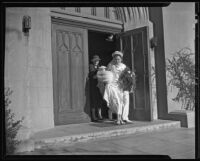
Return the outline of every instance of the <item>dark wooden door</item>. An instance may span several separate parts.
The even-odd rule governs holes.
[[[131,93],[130,96],[130,103],[129,118],[135,120],[141,120],[148,121],[152,120],[152,116],[151,95],[151,90],[150,69],[150,65],[149,48],[149,44],[148,27],[143,27],[141,28],[135,29],[131,31],[124,32],[119,35],[119,44],[121,51],[123,51],[124,55],[123,59],[124,63],[128,66],[134,71],[135,71],[136,77],[136,89],[135,93]]]
[[[53,62],[52,66],[53,70],[53,84],[54,106],[54,119],[55,125],[61,125],[75,123],[89,122],[90,120],[88,116],[84,112],[85,100],[86,102],[85,93],[85,89],[86,79],[88,72],[88,63],[87,40],[87,30],[84,29],[67,26],[63,24],[56,24],[54,21],[52,24],[52,48]]]

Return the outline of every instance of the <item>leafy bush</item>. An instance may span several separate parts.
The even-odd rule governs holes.
[[[23,118],[20,120],[14,121],[14,112],[13,114],[10,108],[9,110],[9,106],[11,103],[11,99],[10,101],[9,96],[14,92],[9,88],[5,88],[5,117],[6,139],[6,153],[9,154],[13,154],[15,152],[16,146],[21,142],[16,139],[16,137],[17,133],[21,126],[21,122],[22,122],[24,118]]]
[[[175,86],[178,90],[178,92],[175,98],[172,99],[173,101],[180,102],[181,100],[182,104],[182,109],[190,110],[194,110],[195,106],[195,65],[191,58],[191,56],[195,56],[194,55],[189,48],[184,48],[174,54],[171,60],[169,59],[167,59],[166,66],[167,71],[170,77],[168,84],[169,85]]]

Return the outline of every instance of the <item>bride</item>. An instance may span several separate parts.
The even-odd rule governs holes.
[[[103,96],[107,103],[107,105],[109,108],[109,115],[113,114],[111,113],[115,113],[117,114],[117,118],[116,125],[125,124],[125,122],[133,122],[128,119],[129,105],[129,92],[127,91],[123,91],[120,87],[120,85],[118,81],[121,73],[126,69],[126,65],[122,63],[123,53],[118,51],[115,51],[112,55],[113,59],[112,60],[109,64],[108,63],[107,70],[112,72],[113,74],[113,81],[106,84],[104,94]]]

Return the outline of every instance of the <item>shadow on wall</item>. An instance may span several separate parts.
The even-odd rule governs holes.
[[[6,32],[6,36],[9,34],[13,33],[17,35],[17,39],[20,40],[22,40],[22,32],[19,30],[15,28],[12,28],[6,27],[6,31],[4,32]],[[8,51],[9,49],[7,45],[5,45],[5,50]]]
[[[22,38],[22,32],[21,31],[16,29],[17,28],[12,28],[6,27],[6,34],[12,33],[16,33],[17,37],[18,35],[18,40],[21,40]]]

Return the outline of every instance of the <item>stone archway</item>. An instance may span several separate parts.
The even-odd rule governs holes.
[[[135,28],[144,27],[144,26],[148,26],[149,22],[149,14],[148,7],[114,7],[116,11],[116,14],[118,14],[122,21],[124,26],[124,31],[131,30]]]

